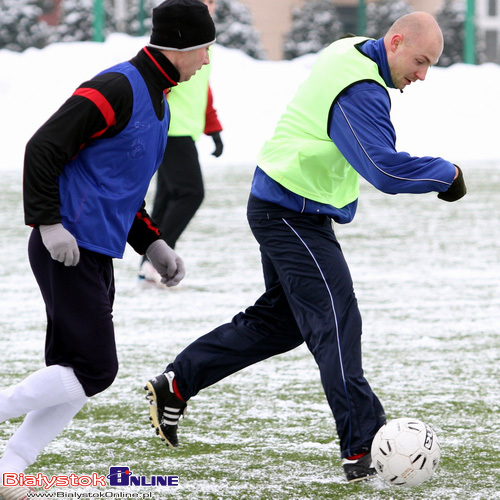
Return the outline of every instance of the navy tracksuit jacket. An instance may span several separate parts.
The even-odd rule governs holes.
[[[323,388],[336,422],[342,458],[369,451],[374,434],[385,422],[384,409],[363,375],[361,351],[362,325],[350,273],[332,227],[332,219],[339,223],[351,222],[356,210],[357,200],[341,209],[307,200],[283,188],[257,167],[254,178],[247,214],[251,229],[260,246],[266,290],[253,306],[235,316],[232,321],[199,338],[181,352],[166,368],[175,372],[180,393],[186,401],[204,388],[251,364],[292,349],[305,342],[318,364]],[[336,102],[330,114],[329,134],[342,153],[361,175],[379,189],[387,193],[446,191],[453,181],[456,169],[452,164],[440,158],[422,157],[418,158],[396,151],[394,130],[390,118],[390,101],[386,91],[375,83],[363,82],[348,88]],[[365,42],[362,51],[377,62],[387,85],[393,87],[382,39]],[[275,203],[264,201],[274,197]],[[353,141],[353,129],[357,137]]]

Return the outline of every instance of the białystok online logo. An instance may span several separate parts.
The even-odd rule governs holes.
[[[159,476],[146,476],[134,475],[128,466],[114,466],[109,468],[109,473],[107,476],[99,475],[94,472],[89,475],[78,475],[73,473],[68,475],[58,475],[49,477],[41,473],[34,475],[26,475],[22,473],[3,473],[2,478],[2,485],[7,487],[12,486],[41,487],[48,490],[54,487],[98,487],[117,486],[121,487],[152,486],[161,486],[174,487],[179,485],[179,479],[177,475]]]
[[[130,471],[129,467],[124,466],[117,466],[113,467],[110,467],[107,478],[109,481],[109,486],[178,486],[179,483],[178,476],[174,475],[164,476],[136,476]]]

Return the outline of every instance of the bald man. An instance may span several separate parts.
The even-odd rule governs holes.
[[[383,40],[391,75],[393,87],[401,90],[406,86],[417,80],[424,80],[430,66],[437,63],[442,52],[444,44],[442,32],[437,22],[430,14],[423,12],[418,12],[401,17],[396,21],[388,31]]]
[[[429,67],[437,62],[443,48],[441,29],[430,15],[418,12],[399,19],[382,39],[375,40],[357,36],[335,41],[320,54],[308,78],[303,82],[278,123],[273,137],[265,143],[260,152],[249,199],[247,214],[250,227],[260,247],[265,285],[265,291],[255,304],[237,315],[228,323],[199,338],[181,352],[162,374],[148,381],[146,387],[152,400],[151,417],[160,434],[172,447],[177,445],[177,424],[188,400],[201,390],[254,363],[295,348],[305,342],[318,366],[324,391],[336,423],[344,472],[348,482],[364,480],[376,475],[369,452],[374,435],[385,422],[384,409],[363,374],[361,350],[362,323],[349,270],[331,223],[348,224],[356,214],[360,175],[381,191],[392,194],[437,192],[440,199],[452,202],[465,195],[466,189],[460,169],[442,158],[417,157],[395,150],[396,135],[390,117],[389,87],[401,89],[418,80],[424,80]]]

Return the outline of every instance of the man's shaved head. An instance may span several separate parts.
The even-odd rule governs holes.
[[[443,50],[444,45],[442,32],[437,22],[433,16],[425,12],[415,12],[404,16],[395,21],[384,37],[384,44],[386,49],[388,62],[395,87],[401,89],[417,80],[424,80],[429,67],[436,64]]]
[[[439,56],[442,52],[444,44],[442,32],[436,20],[431,14],[424,12],[415,12],[403,16],[394,22],[387,32],[386,37],[391,37],[396,34],[403,34],[409,43],[416,43],[420,40],[424,39],[428,41],[434,42],[439,49]]]

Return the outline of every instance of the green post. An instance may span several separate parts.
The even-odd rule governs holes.
[[[361,36],[365,34],[366,28],[366,0],[359,0],[358,7],[358,13],[357,11],[358,16],[358,20],[357,35]]]
[[[465,25],[464,50],[464,62],[468,64],[476,64],[475,49],[475,0],[466,0],[467,2]]]
[[[104,19],[105,17],[103,0],[94,0],[93,11],[93,41],[100,42],[104,42],[104,36],[103,32],[104,28]]]
[[[142,36],[145,34],[145,19],[146,15],[145,11],[144,0],[139,0],[139,35]]]

